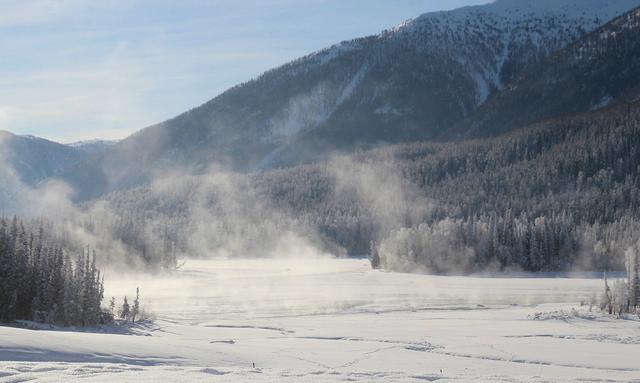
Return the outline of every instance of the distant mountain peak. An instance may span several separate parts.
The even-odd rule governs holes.
[[[118,140],[90,139],[92,140],[87,140],[79,141],[67,144],[65,145],[75,149],[81,151],[90,155],[97,154],[105,150],[111,146],[117,144]]]

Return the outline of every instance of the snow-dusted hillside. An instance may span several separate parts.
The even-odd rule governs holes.
[[[587,32],[591,31],[640,3],[633,1],[581,0],[567,0],[559,1],[499,0],[487,5],[462,8],[452,11],[426,14],[407,22],[387,33],[388,36],[409,41],[413,49],[446,55],[451,55],[458,64],[462,65],[475,82],[477,104],[486,100],[492,90],[502,89],[505,83],[510,81],[526,66],[541,59]]]
[[[367,382],[470,382],[634,382],[640,374],[637,358],[640,348],[637,319],[619,320],[601,315],[579,304],[602,290],[602,280],[585,278],[500,278],[444,277],[380,272],[371,270],[366,260],[320,258],[286,259],[189,261],[176,276],[116,279],[112,275],[105,296],[127,294],[140,285],[145,308],[157,314],[156,323],[137,326],[130,335],[104,333],[34,330],[0,327],[0,382],[138,381],[305,382],[362,381]]]
[[[492,4],[424,15],[377,35],[344,42],[267,72],[259,78],[233,88],[210,101],[175,118],[145,129],[112,147],[100,158],[88,161],[64,177],[80,190],[79,198],[86,199],[147,182],[158,172],[166,172],[168,165],[191,171],[202,171],[217,163],[235,170],[249,171],[318,160],[335,151],[349,151],[382,143],[422,140],[445,136],[452,125],[473,111],[494,92],[516,77],[528,65],[539,62],[548,55],[618,15],[640,4],[640,0],[566,0],[535,2],[520,0],[499,0]]]
[[[640,98],[640,9],[635,9],[607,24],[573,44],[554,53],[537,64],[527,67],[518,78],[510,83],[507,89],[495,95],[454,129],[464,137],[491,136],[553,116],[574,114],[602,108],[614,103],[634,102]]]

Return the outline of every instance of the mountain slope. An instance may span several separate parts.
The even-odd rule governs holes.
[[[19,181],[27,185],[32,186],[45,179],[58,175],[86,158],[87,154],[83,151],[70,146],[31,136],[23,136],[15,135],[5,131],[0,131],[0,161],[6,169],[16,174]],[[1,182],[7,182],[4,178]]]
[[[640,27],[640,7],[618,18],[573,44],[552,55],[540,63],[525,70],[521,76],[504,90],[491,98],[457,128],[459,134],[465,137],[491,136],[535,121],[560,115],[584,112],[597,109],[613,103],[628,102],[640,99]]]
[[[0,215],[7,214],[24,213],[28,211],[36,201],[31,200],[32,196],[31,192],[40,182],[60,174],[76,164],[87,158],[87,154],[72,147],[32,136],[18,136],[5,131],[0,131]]]
[[[142,184],[172,168],[188,172],[202,172],[215,162],[233,170],[253,171],[323,159],[333,152],[367,148],[378,144],[432,139],[472,112],[492,94],[517,77],[521,70],[627,10],[640,4],[640,0],[565,0],[551,1],[499,0],[492,4],[424,15],[378,35],[349,41],[310,55],[268,72],[257,79],[233,88],[201,106],[165,122],[145,129],[108,149],[104,154],[84,162],[65,175],[64,179],[75,187],[78,199],[83,200]]]

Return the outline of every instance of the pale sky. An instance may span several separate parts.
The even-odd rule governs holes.
[[[19,134],[30,134],[62,142],[99,138],[114,139],[122,138],[144,127],[164,120],[206,102],[231,86],[255,77],[264,71],[340,41],[377,33],[425,12],[485,3],[489,0],[77,0],[0,0],[0,129]]]

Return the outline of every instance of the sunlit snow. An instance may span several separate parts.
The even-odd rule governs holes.
[[[26,381],[57,382],[83,378],[87,381],[248,381],[525,381],[631,381],[640,375],[637,357],[640,353],[639,321],[608,318],[579,305],[601,291],[602,281],[596,278],[545,278],[449,277],[392,273],[370,270],[366,260],[322,258],[292,259],[271,259],[190,261],[175,275],[154,278],[111,276],[106,296],[129,294],[140,285],[145,309],[157,316],[155,322],[135,327],[130,335],[61,331],[41,331],[0,327],[0,382]]]

